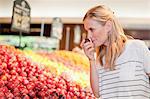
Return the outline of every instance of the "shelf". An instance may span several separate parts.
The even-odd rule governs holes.
[[[51,24],[52,22],[52,18],[42,18],[34,17],[36,18],[32,18],[31,21],[32,24],[41,24],[42,22],[43,20],[45,24]],[[74,23],[81,24],[82,24],[82,19],[80,18],[61,18],[63,23],[70,24]],[[2,24],[7,23],[11,23],[11,18],[9,17],[0,17],[0,23],[4,23]]]
[[[127,29],[141,29],[139,30],[143,29],[150,30],[150,18],[119,18],[119,20],[124,28]],[[31,24],[41,24],[43,22],[46,24],[51,24],[52,22],[52,18],[50,17],[46,17],[42,18],[38,17],[34,17],[32,18],[31,19]],[[65,17],[61,17],[62,21],[62,23],[67,24],[83,24],[82,22],[82,18],[78,18],[72,17],[73,18],[68,17],[70,18]],[[11,18],[9,17],[0,17],[0,23],[4,24],[5,23],[11,23]]]

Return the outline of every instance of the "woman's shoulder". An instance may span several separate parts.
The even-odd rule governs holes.
[[[126,45],[130,47],[131,48],[135,48],[133,47],[140,48],[146,46],[145,42],[141,40],[137,39],[130,39],[129,41],[128,39]]]
[[[130,60],[134,60],[132,59],[137,60],[139,60],[136,58],[140,58],[136,56],[142,56],[143,53],[142,52],[144,48],[144,47],[141,46],[145,46],[144,43],[144,41],[136,39],[130,39],[128,40],[127,40],[125,45],[125,49],[118,59],[117,64],[123,63],[121,62],[123,61],[124,62]]]

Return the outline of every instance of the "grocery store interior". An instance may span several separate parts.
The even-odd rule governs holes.
[[[100,4],[104,4],[111,8],[121,23],[126,34],[131,36],[137,39],[143,40],[150,50],[150,0],[0,0],[0,97],[8,99],[8,98],[12,99],[15,97],[19,97],[15,99],[43,99],[43,97],[49,97],[45,99],[96,99],[93,94],[90,85],[90,70],[89,61],[80,46],[81,41],[86,35],[82,21],[85,14],[90,8]]]

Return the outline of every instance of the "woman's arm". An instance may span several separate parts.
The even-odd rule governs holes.
[[[100,97],[99,90],[99,83],[98,72],[96,67],[96,63],[95,60],[90,60],[90,81],[91,87],[95,97],[99,98]]]
[[[98,75],[96,65],[96,60],[94,56],[95,50],[94,45],[91,41],[91,40],[87,42],[86,43],[84,39],[81,43],[81,47],[82,47],[84,51],[86,56],[87,56],[90,61],[90,81],[91,87],[95,97],[99,98],[100,97],[99,92],[99,88]]]

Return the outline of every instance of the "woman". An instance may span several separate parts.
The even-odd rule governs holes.
[[[84,17],[83,21],[86,32],[87,30],[89,42],[86,38],[86,43],[84,39],[81,43],[81,47],[83,48],[86,55],[89,59],[90,63],[90,77],[91,87],[95,96],[97,97],[101,97],[101,99],[150,99],[150,86],[149,82],[150,68],[150,52],[143,41],[131,39],[125,35],[123,29],[117,20],[113,12],[108,8],[103,5],[101,5],[93,8],[88,11]],[[94,52],[95,54],[96,52],[96,58],[95,56]]]

